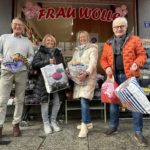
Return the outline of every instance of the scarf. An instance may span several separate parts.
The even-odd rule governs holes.
[[[127,36],[126,34],[124,35],[123,36],[118,38],[114,37],[112,44],[113,50],[114,50],[114,54],[118,55],[121,54],[122,54],[122,47],[124,43]]]
[[[87,45],[83,44],[79,46],[78,45],[79,53],[80,58],[83,54],[84,50],[84,49],[86,46]]]

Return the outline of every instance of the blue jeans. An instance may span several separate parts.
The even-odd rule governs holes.
[[[119,125],[119,105],[117,104],[110,104],[110,128],[114,128],[117,129]],[[142,133],[143,123],[143,114],[136,112],[132,112],[133,122],[133,128],[134,132],[138,133],[138,134]],[[126,80],[126,76],[123,74],[117,74],[116,76],[116,80],[118,84],[120,84]]]
[[[91,123],[91,119],[90,110],[89,106],[90,108],[89,104],[89,100],[84,98],[82,98],[80,99],[81,107],[81,118],[82,122],[86,124]]]

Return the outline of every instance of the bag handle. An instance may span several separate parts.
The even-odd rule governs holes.
[[[113,82],[114,82],[114,75],[113,74],[109,74],[108,76],[107,74],[107,80],[109,80]]]

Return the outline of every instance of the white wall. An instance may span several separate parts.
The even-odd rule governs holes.
[[[1,0],[0,3],[0,35],[6,33],[11,33],[11,25],[10,27],[12,16],[12,0]]]
[[[139,30],[139,36],[143,38],[150,38],[150,26],[149,28],[145,28],[144,23],[145,21],[149,21],[150,23],[150,0],[138,0],[138,15],[139,13],[138,18],[138,22],[139,28],[138,26]]]

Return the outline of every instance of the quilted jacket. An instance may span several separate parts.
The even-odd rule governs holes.
[[[41,46],[39,50],[34,57],[32,64],[33,69],[37,70],[38,72],[37,80],[36,83],[34,91],[34,98],[39,100],[41,103],[46,102],[48,102],[48,93],[47,93],[44,81],[44,79],[40,70],[40,68],[41,68],[49,64],[49,59],[52,58],[52,54],[54,56],[56,60],[56,64],[63,63],[64,63],[63,57],[61,52],[60,50],[56,48],[52,48],[51,50],[43,46]],[[58,92],[60,98],[61,100],[62,95],[63,95],[65,99],[64,92],[65,91],[62,91]],[[51,53],[51,51],[53,51],[54,49],[54,54]]]
[[[123,62],[125,74],[127,78],[134,76],[139,77],[140,75],[140,67],[142,67],[146,61],[147,58],[145,49],[144,49],[143,45],[140,40],[139,37],[133,35],[129,35],[126,39],[124,43],[122,48]],[[102,55],[100,61],[101,65],[104,70],[108,67],[111,67],[114,73],[115,73],[114,58],[114,52],[112,46],[112,44],[113,38],[112,38],[106,42],[103,47],[103,50]],[[133,63],[136,63],[138,66],[138,68],[134,73],[130,71],[130,68]]]
[[[84,85],[81,85],[75,84],[74,88],[73,97],[75,99],[81,98],[85,98],[89,100],[92,100],[94,93],[96,82],[97,67],[98,53],[98,47],[97,45],[88,43],[89,44],[86,44],[85,48],[84,48],[82,56],[79,55],[80,51],[78,47],[75,48],[75,51],[73,55],[72,61],[79,62],[88,66],[87,70],[85,71],[89,72],[89,75],[87,79],[86,78],[87,84],[83,86]]]

